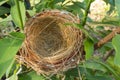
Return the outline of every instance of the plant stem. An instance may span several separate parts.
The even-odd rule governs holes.
[[[22,32],[24,28],[24,26],[22,16],[20,8],[19,0],[15,0],[19,14],[21,23],[23,25],[19,26]]]
[[[93,0],[89,0],[88,4],[86,8],[85,13],[83,20],[82,26],[84,26],[86,23],[87,17],[89,12],[90,6]]]
[[[79,74],[79,80],[82,80],[82,78],[79,67],[77,64],[78,76]]]
[[[114,49],[113,49],[109,51],[105,54],[104,53],[103,60],[104,61],[105,61],[111,56],[114,51]]]

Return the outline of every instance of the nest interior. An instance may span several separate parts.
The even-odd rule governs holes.
[[[62,24],[60,23],[63,22],[59,20],[55,20],[54,16],[53,18],[51,17],[46,17],[44,18],[37,21],[39,22],[36,22],[35,27],[33,24],[34,28],[32,33],[31,31],[30,38],[31,36],[35,37],[33,38],[28,39],[32,42],[29,43],[33,44],[31,46],[35,52],[35,53],[39,54],[44,57],[46,57],[56,55],[60,53],[58,52],[70,46],[73,41],[74,36],[71,36],[74,34],[69,34],[71,33],[69,29]],[[70,33],[68,34],[70,35],[66,35],[66,33]],[[68,40],[67,38],[69,38],[69,42]]]
[[[19,52],[21,54],[17,56],[17,58],[18,60],[24,63],[28,66],[29,66],[39,73],[50,74],[50,73],[54,73],[55,74],[56,72],[68,70],[70,68],[71,68],[77,64],[80,60],[82,56],[78,55],[81,54],[82,44],[83,36],[82,31],[74,26],[75,23],[79,23],[79,19],[70,13],[62,11],[57,10],[53,10],[51,11],[45,11],[38,14],[32,18],[27,21],[25,28],[25,33],[26,37],[22,47]]]

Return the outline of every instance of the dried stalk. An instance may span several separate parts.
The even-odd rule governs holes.
[[[104,44],[111,40],[115,35],[120,33],[120,27],[117,27],[117,28],[105,37],[102,39],[96,44],[95,45],[95,49],[99,48],[100,47]]]

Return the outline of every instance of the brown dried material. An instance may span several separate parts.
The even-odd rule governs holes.
[[[26,37],[22,47],[19,52],[19,55],[17,55],[17,60],[30,67],[40,74],[55,74],[62,71],[65,71],[76,66],[79,62],[79,61],[83,59],[82,48],[83,36],[82,31],[74,26],[74,23],[79,23],[79,19],[75,16],[70,13],[65,11],[53,10],[47,10],[49,11],[45,11],[38,14],[32,18],[28,20],[25,26],[25,30],[24,30]],[[70,24],[71,25],[66,25],[66,24]]]
[[[102,39],[97,43],[95,45],[95,49],[99,48],[100,47],[104,44],[111,40],[116,34],[120,34],[120,27],[118,27],[109,34]]]

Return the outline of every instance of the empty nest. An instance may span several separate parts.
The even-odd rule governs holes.
[[[76,24],[80,23],[78,18],[72,14],[66,11],[52,10],[46,10],[48,11],[44,11],[34,16],[27,21],[25,27],[24,31],[25,35],[26,36],[23,44],[20,50],[19,49],[19,54],[17,55],[17,59],[20,63],[25,64],[25,65],[30,67],[38,73],[41,74],[55,74],[59,72],[62,72],[74,67],[78,64],[79,64],[79,61],[83,59],[82,50],[83,35],[81,30],[77,28],[76,28],[75,24]]]

